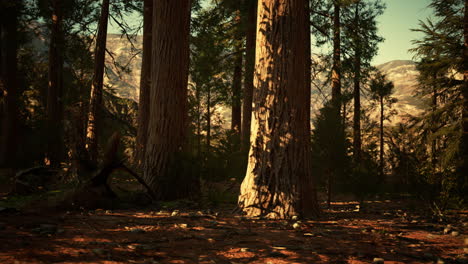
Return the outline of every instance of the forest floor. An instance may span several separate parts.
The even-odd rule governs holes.
[[[409,208],[406,200],[365,201],[365,210],[359,210],[357,202],[334,202],[331,209],[324,209],[322,217],[316,220],[290,221],[245,218],[232,214],[230,209],[199,211],[195,209],[139,210],[106,210],[100,209],[92,211],[35,213],[10,210],[0,211],[0,263],[208,263],[401,263],[468,263],[467,211],[451,212],[443,223],[433,221]]]

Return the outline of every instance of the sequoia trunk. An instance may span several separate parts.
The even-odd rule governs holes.
[[[183,171],[187,165],[182,159],[186,146],[188,126],[188,107],[187,94],[189,57],[190,0],[155,0],[153,8],[153,28],[152,49],[153,49],[150,99],[151,103],[149,113],[148,132],[144,168],[144,178],[146,182],[156,195],[158,199],[165,200],[185,198],[199,190],[194,183],[196,179],[191,177],[190,170]]]
[[[252,144],[250,148],[247,172],[241,187],[241,193],[239,199],[239,207],[249,216],[263,216],[271,218],[290,218],[295,215],[307,217],[317,215],[318,209],[314,188],[311,178],[310,160],[311,156],[310,147],[310,135],[307,105],[304,98],[310,92],[306,90],[305,80],[306,54],[305,47],[306,37],[305,30],[294,30],[300,28],[305,28],[305,0],[260,0],[258,6],[257,39],[253,97],[254,103],[251,136]]]

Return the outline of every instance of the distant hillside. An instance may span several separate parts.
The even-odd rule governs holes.
[[[108,77],[105,82],[113,88],[118,96],[138,101],[141,63],[141,54],[140,52],[142,47],[141,36],[136,39],[133,46],[138,50],[134,50],[126,38],[121,38],[120,35],[108,35],[107,47],[114,55],[115,61],[122,65],[128,65],[130,72],[123,72],[113,65],[113,60],[108,54],[105,59],[109,68]],[[414,96],[414,92],[417,84],[418,73],[414,62],[409,60],[394,60],[377,66],[387,77],[390,81],[394,82],[395,88],[393,96],[399,100],[393,107],[398,111],[398,116],[393,118],[391,122],[396,122],[401,121],[403,116],[407,114],[415,115],[421,112],[424,107],[424,103],[421,99]],[[316,112],[321,106],[319,102],[323,101],[321,96],[316,87],[313,87],[312,111]],[[230,114],[229,109],[227,108],[222,111],[226,119],[226,123],[229,124]],[[328,94],[328,90],[323,92]]]
[[[395,87],[394,92],[392,96],[398,99],[398,101],[394,106],[398,112],[398,116],[391,121],[396,122],[401,121],[402,116],[409,114],[416,115],[421,113],[424,107],[423,99],[415,97],[414,93],[418,83],[417,80],[419,74],[413,61],[405,60],[395,60],[377,66],[377,68],[387,75],[387,78],[394,83]]]

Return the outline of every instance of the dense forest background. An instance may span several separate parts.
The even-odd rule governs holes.
[[[99,193],[93,198],[122,196],[122,192],[108,186],[112,178],[141,183],[145,187],[129,187],[123,193],[137,196],[147,192],[154,201],[185,199],[213,204],[225,203],[236,204],[248,214],[285,218],[298,214],[319,214],[318,203],[325,200],[329,204],[342,194],[352,195],[361,201],[377,195],[408,195],[424,201],[424,205],[438,215],[448,208],[462,208],[466,205],[468,148],[467,93],[467,29],[466,0],[432,0],[429,6],[434,14],[415,28],[424,37],[414,40],[414,61],[393,61],[374,67],[371,63],[383,38],[378,35],[376,19],[385,11],[385,3],[379,0],[279,1],[287,7],[283,18],[269,9],[278,7],[271,1],[227,0],[210,2],[127,0],[23,0],[1,2],[0,164],[2,184],[12,197],[69,189],[80,190],[79,200],[89,200],[89,192]],[[106,34],[109,20],[120,28],[122,34]],[[251,197],[257,197],[263,209],[250,210]],[[138,23],[127,19],[141,13],[144,19]],[[299,190],[304,183],[309,190]],[[229,187],[219,189],[216,184]]]

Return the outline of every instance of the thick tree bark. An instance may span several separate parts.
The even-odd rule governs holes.
[[[180,160],[187,144],[188,116],[187,87],[188,83],[189,53],[190,0],[155,0],[153,8],[153,49],[150,100],[151,101],[144,169],[144,179],[159,199],[166,200],[184,198],[199,192],[197,178],[188,171],[183,171],[187,165]]]
[[[62,133],[62,122],[63,104],[62,100],[63,88],[63,43],[64,39],[62,25],[63,21],[62,10],[62,5],[59,0],[53,0],[52,3],[51,32],[51,36],[49,48],[49,77],[47,99],[47,107],[46,111],[47,117],[47,149],[45,163],[53,167],[60,167],[60,163],[62,159],[63,146]]]
[[[92,83],[90,101],[89,105],[88,120],[86,138],[86,148],[88,152],[90,160],[95,163],[97,162],[98,154],[98,135],[100,127],[102,107],[103,79],[105,63],[106,42],[107,38],[107,31],[109,11],[109,0],[102,0],[101,14],[98,27],[98,33],[96,41],[94,72]]]
[[[250,132],[251,128],[252,108],[253,86],[255,59],[256,28],[257,14],[257,1],[252,0],[248,0],[248,9],[246,31],[246,55],[244,79],[243,102],[243,107],[242,111],[243,115],[242,126],[241,133],[242,131],[242,146],[243,150],[247,151],[250,146]]]
[[[151,71],[152,45],[152,24],[153,4],[153,0],[144,0],[144,6],[143,47],[142,61],[140,85],[139,100],[138,123],[138,127],[136,143],[136,160],[138,167],[142,166],[146,145],[148,125],[150,102]]]
[[[17,55],[18,43],[17,32],[20,1],[16,2],[3,3],[0,20],[1,34],[0,42],[1,44],[1,60],[0,64],[1,70],[1,82],[3,86],[3,105],[0,136],[0,167],[7,168],[14,168],[17,166],[16,161],[18,139],[17,135],[18,119],[18,91],[17,68]]]
[[[359,164],[361,160],[361,115],[360,91],[361,75],[361,54],[359,40],[359,33],[358,35],[359,27],[359,4],[360,3],[356,4],[355,17],[355,25],[356,31],[355,33],[356,43],[354,63],[354,89],[353,93],[354,95],[354,99],[353,138],[353,142],[354,152],[353,152],[355,164]]]
[[[241,193],[239,199],[239,207],[249,216],[263,216],[271,218],[290,218],[295,215],[309,217],[318,214],[318,205],[316,200],[315,191],[311,178],[310,161],[311,156],[310,143],[310,135],[307,105],[303,99],[307,94],[305,82],[306,53],[304,44],[306,40],[305,30],[294,30],[305,27],[305,0],[261,0],[258,4],[257,40],[254,82],[254,103],[251,137],[251,143],[247,172],[241,187]]]

